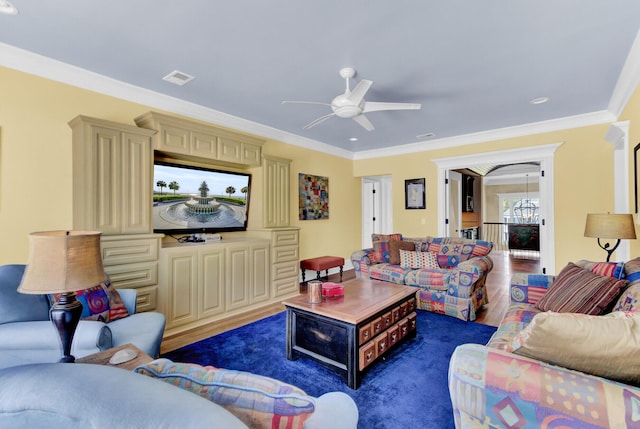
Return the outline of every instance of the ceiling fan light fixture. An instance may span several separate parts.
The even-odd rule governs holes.
[[[529,101],[530,104],[536,105],[543,104],[549,101],[550,99],[551,98],[546,96],[544,97],[535,98]]]
[[[19,12],[17,8],[10,2],[7,0],[0,0],[0,13],[10,15],[17,15]]]

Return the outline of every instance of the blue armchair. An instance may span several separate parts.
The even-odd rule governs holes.
[[[49,301],[46,295],[37,295],[21,294],[17,290],[25,270],[25,265],[0,265],[0,368],[33,363],[50,363],[59,361],[62,352],[58,334],[49,318]],[[152,312],[136,313],[136,300],[137,292],[133,289],[119,289],[118,291],[127,309],[129,316],[107,323],[89,320],[81,320],[74,336],[71,353],[78,358],[130,342],[152,357],[158,357],[165,326],[165,317],[160,313]]]

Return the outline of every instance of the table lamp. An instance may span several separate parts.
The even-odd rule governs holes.
[[[585,227],[584,236],[598,239],[598,245],[608,253],[606,261],[609,262],[611,255],[616,249],[620,243],[621,239],[635,239],[636,237],[633,216],[630,214],[587,214],[587,218]],[[614,246],[610,248],[610,242],[601,243],[601,239],[612,240],[617,240]]]
[[[83,307],[81,302],[75,299],[75,291],[86,289],[99,284],[107,279],[103,266],[100,247],[100,232],[88,231],[48,231],[30,233],[30,257],[22,281],[18,289],[20,293],[35,294],[60,294],[57,300],[50,310],[50,319],[57,330],[61,340],[63,355],[60,362],[74,362],[75,358],[71,353],[72,340],[81,316]]]

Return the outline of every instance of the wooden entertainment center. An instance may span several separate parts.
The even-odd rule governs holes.
[[[135,126],[80,115],[69,122],[73,135],[73,229],[102,231],[102,247],[105,270],[116,287],[136,288],[138,292],[138,311],[160,311],[167,317],[166,337],[203,326],[212,322],[257,310],[298,294],[299,230],[289,225],[290,197],[290,160],[262,153],[263,140],[206,124],[154,112],[149,112],[134,119]],[[261,225],[248,225],[247,231],[226,233],[222,240],[199,243],[180,243],[153,232],[152,218],[153,171],[154,155],[222,169],[250,170],[255,182],[262,185],[254,189],[255,195],[263,194],[261,207],[253,207],[260,215]]]

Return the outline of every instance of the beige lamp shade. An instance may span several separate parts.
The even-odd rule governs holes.
[[[587,237],[609,239],[636,239],[634,220],[632,214],[587,214],[584,236]]]
[[[100,245],[101,232],[89,231],[48,231],[30,233],[30,257],[22,281],[18,289],[20,293],[37,294],[44,294],[70,292],[86,289],[99,284],[107,279],[103,266]]]

